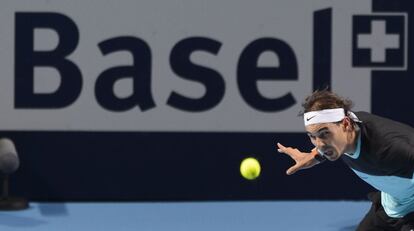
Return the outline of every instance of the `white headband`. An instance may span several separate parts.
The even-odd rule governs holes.
[[[304,122],[305,126],[312,125],[312,124],[325,123],[336,122],[340,121],[345,118],[345,112],[343,108],[337,108],[333,109],[328,109],[317,111],[312,111],[305,113],[304,114]]]

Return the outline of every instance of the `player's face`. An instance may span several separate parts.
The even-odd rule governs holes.
[[[311,141],[319,151],[323,153],[326,158],[331,161],[337,160],[346,150],[349,146],[349,131],[342,121],[341,123],[327,123],[315,124],[306,126],[307,133]]]

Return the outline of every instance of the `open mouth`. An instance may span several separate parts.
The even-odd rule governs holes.
[[[327,150],[323,152],[324,155],[330,157],[334,154],[333,150]]]

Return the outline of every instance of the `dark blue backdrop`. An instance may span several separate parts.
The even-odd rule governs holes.
[[[51,200],[55,201],[68,200],[227,200],[316,199],[365,199],[365,193],[371,189],[350,171],[341,161],[324,163],[314,168],[299,172],[291,176],[285,175],[285,170],[293,163],[288,156],[277,152],[275,146],[276,141],[306,150],[312,147],[304,134],[242,133],[139,133],[125,132],[121,133],[105,132],[5,132],[4,134],[15,141],[21,160],[21,169],[11,177],[12,191],[16,194],[26,196],[35,200]],[[254,181],[243,180],[239,172],[239,165],[242,159],[249,156],[254,156],[262,163],[262,172],[261,177]]]

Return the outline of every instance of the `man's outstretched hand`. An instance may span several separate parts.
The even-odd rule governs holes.
[[[278,152],[287,154],[288,155],[295,161],[295,165],[289,168],[286,172],[287,175],[291,175],[298,171],[302,169],[306,169],[312,167],[320,162],[314,158],[314,157],[316,153],[314,152],[308,153],[299,151],[298,149],[290,147],[286,147],[279,143],[277,143],[278,148]]]

